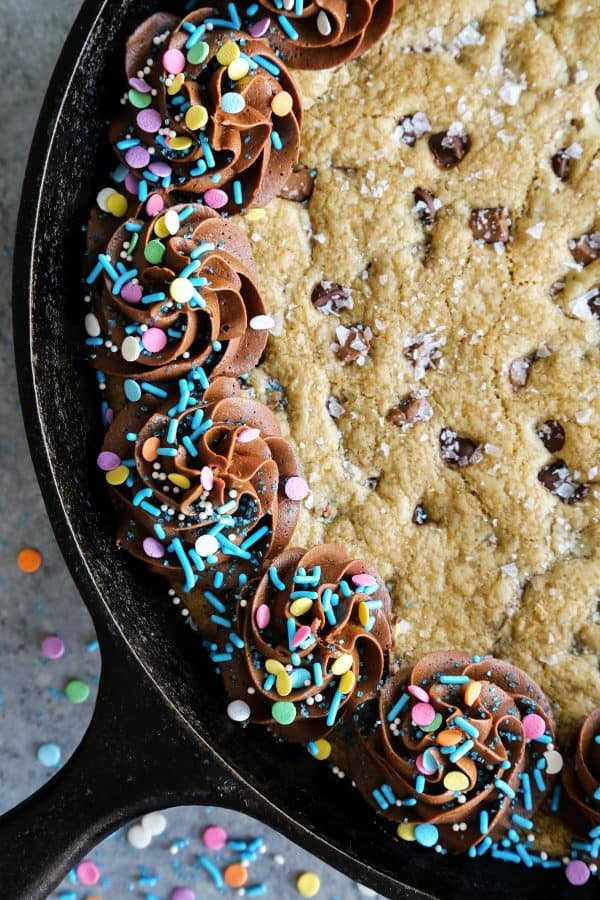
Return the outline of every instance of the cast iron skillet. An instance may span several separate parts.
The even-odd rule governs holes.
[[[102,672],[96,709],[85,738],[63,769],[33,796],[0,819],[0,895],[3,900],[34,900],[47,896],[71,866],[105,836],[130,819],[152,809],[181,804],[211,804],[240,810],[267,823],[342,871],[389,897],[490,898],[566,897],[571,892],[562,873],[498,863],[442,857],[393,839],[393,827],[376,816],[349,785],[334,778],[302,749],[278,746],[261,728],[242,730],[226,718],[223,691],[192,631],[183,627],[165,601],[165,586],[115,549],[113,516],[94,461],[101,441],[97,392],[82,357],[80,272],[81,225],[98,186],[96,173],[106,171],[110,161],[104,126],[123,89],[122,58],[126,36],[144,17],[160,7],[157,0],[86,0],[66,43],[50,85],[35,134],[24,185],[15,252],[14,323],[20,393],[33,461],[56,537],[96,627],[102,655]],[[578,900],[591,900],[592,886],[577,890]]]

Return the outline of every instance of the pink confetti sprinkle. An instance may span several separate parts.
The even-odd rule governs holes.
[[[352,576],[352,581],[355,585],[360,586],[369,586],[377,583],[375,577],[367,573],[359,573]]]
[[[145,147],[138,145],[130,148],[127,152],[125,158],[127,165],[134,169],[142,169],[146,167],[151,159],[148,151]]]
[[[214,483],[214,476],[212,471],[209,466],[204,466],[201,471],[201,483],[203,488],[208,491],[212,490]]]
[[[265,17],[252,25],[249,30],[251,35],[256,38],[263,37],[267,32],[270,26],[271,22],[270,17]]]
[[[172,890],[170,897],[170,900],[196,900],[197,895],[196,895],[195,891],[190,888],[186,887],[177,887]]]
[[[139,128],[146,133],[157,133],[161,127],[162,123],[162,117],[159,111],[151,107],[139,111],[136,117],[136,121]]]
[[[409,685],[407,689],[410,694],[418,700],[426,703],[429,701],[429,697],[426,691],[421,687],[417,685]]]
[[[536,713],[524,715],[522,722],[526,738],[529,740],[536,740],[544,734],[546,725],[544,719]]]
[[[256,439],[260,436],[260,429],[247,427],[242,429],[237,435],[236,440],[240,443],[248,443]]]
[[[565,873],[567,880],[574,886],[582,886],[590,879],[590,870],[586,863],[581,860],[572,860],[566,865]]]
[[[161,212],[164,208],[164,201],[161,195],[157,193],[151,194],[146,203],[146,213],[152,217]]]
[[[142,344],[147,351],[153,353],[157,353],[163,350],[167,343],[167,335],[161,328],[151,327],[142,336]]]
[[[139,180],[132,173],[128,173],[126,177],[124,182],[126,190],[137,197],[138,191]]]
[[[418,702],[411,708],[411,717],[414,724],[418,726],[427,726],[431,724],[435,717],[435,709],[431,704],[423,702]]]
[[[132,304],[136,304],[140,302],[143,294],[142,286],[128,282],[123,287],[120,294],[121,298]]]
[[[76,872],[79,882],[84,885],[93,885],[97,884],[100,878],[100,871],[97,865],[93,862],[89,860],[83,860],[77,867]]]
[[[148,168],[154,174],[162,178],[167,177],[171,174],[172,170],[171,166],[167,163],[162,161],[157,161],[151,163]]]
[[[64,656],[66,649],[64,641],[58,635],[48,635],[41,641],[41,650],[43,655],[48,659],[54,660],[62,658]]]
[[[135,77],[129,78],[129,85],[133,88],[141,93],[151,93],[151,86],[143,79]]]
[[[162,61],[164,69],[170,74],[178,74],[184,71],[186,66],[186,59],[183,53],[177,49],[169,49],[163,54]]]
[[[303,625],[299,627],[294,636],[291,640],[290,643],[293,648],[297,647],[303,643],[307,639],[311,633],[310,627],[306,625]]]
[[[207,206],[213,209],[220,209],[227,205],[228,201],[228,195],[223,191],[217,188],[211,188],[204,193],[204,201]]]
[[[228,836],[228,835],[225,829],[219,826],[210,826],[203,831],[203,841],[206,847],[212,850],[220,850],[225,846]]]
[[[101,451],[97,458],[97,466],[103,471],[111,471],[117,468],[121,463],[120,457],[115,453],[111,451]]]
[[[417,756],[416,762],[416,766],[419,772],[424,775],[431,775],[436,773],[437,768],[432,769],[428,768],[425,762],[423,752]]]
[[[165,547],[155,538],[150,536],[144,539],[143,544],[143,548],[146,555],[151,558],[158,559],[164,557],[165,553]]]
[[[255,619],[257,627],[261,630],[267,627],[270,622],[271,618],[271,614],[270,609],[266,604],[262,604],[256,609]]]
[[[285,484],[285,493],[288,498],[295,501],[302,501],[309,493],[309,488],[307,483],[304,478],[297,476],[293,476],[288,478]]]

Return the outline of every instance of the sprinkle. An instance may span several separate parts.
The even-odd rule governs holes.
[[[198,537],[195,542],[195,550],[201,557],[205,558],[218,553],[219,547],[219,541],[215,536],[208,534],[203,534]]]
[[[238,114],[244,110],[246,103],[244,97],[241,93],[235,92],[227,92],[222,95],[220,104],[223,111],[228,114]]]
[[[404,693],[394,705],[387,715],[388,722],[392,722],[396,718],[406,705],[409,702],[410,696],[408,693]]]
[[[410,684],[407,689],[409,694],[414,697],[421,702],[426,703],[429,701],[429,696],[427,692],[420,686]]]
[[[291,701],[276,701],[271,708],[271,713],[274,720],[279,724],[285,726],[292,724],[296,717],[296,707]]]
[[[571,860],[567,865],[565,869],[565,875],[570,884],[574,886],[582,886],[590,879],[590,870],[587,864],[581,860]]]
[[[209,849],[215,851],[221,850],[227,842],[228,838],[227,832],[222,826],[212,825],[204,829],[202,837],[204,845]]]
[[[227,715],[232,721],[240,723],[245,722],[250,718],[251,712],[249,705],[244,700],[234,700],[229,703],[227,707]]]
[[[97,865],[93,861],[85,860],[77,865],[76,874],[81,885],[93,885],[97,884],[100,878],[100,871]]]
[[[543,735],[544,735],[546,726],[544,719],[540,716],[534,713],[523,716],[522,723],[526,738],[529,740],[536,740]]]
[[[398,837],[402,840],[411,842],[416,840],[415,831],[415,825],[412,823],[402,823],[398,825],[397,832]]]
[[[243,889],[246,897],[254,897],[261,896],[267,893],[267,886],[263,883],[259,883]]]
[[[481,810],[479,818],[479,829],[481,834],[484,835],[488,833],[489,827],[489,816],[487,810]]]
[[[464,692],[464,698],[465,702],[468,706],[472,706],[476,703],[480,696],[482,688],[481,682],[475,681],[470,681],[467,685]]]
[[[65,693],[66,697],[74,704],[79,704],[85,702],[88,698],[90,694],[90,688],[86,683],[78,679],[73,679],[66,684]]]
[[[220,209],[226,206],[228,202],[228,195],[223,191],[216,188],[210,188],[203,196],[204,201],[207,206],[213,209]]]
[[[436,826],[430,823],[422,823],[415,826],[414,833],[415,840],[422,846],[427,847],[433,847],[438,841],[438,830]]]
[[[281,150],[283,146],[280,135],[276,130],[272,130],[271,135],[271,142],[273,146],[276,150]]]
[[[142,335],[142,344],[147,351],[151,353],[158,353],[163,350],[167,343],[167,336],[164,330],[156,327],[151,327]]]
[[[274,319],[270,316],[266,315],[257,315],[252,318],[249,323],[251,328],[258,331],[261,330],[266,330],[270,329],[274,327],[275,323]]]
[[[278,18],[279,25],[291,40],[297,40],[299,36],[297,32],[291,23],[285,16],[281,15]]]
[[[502,779],[496,778],[494,782],[495,787],[508,797],[513,800],[516,796],[514,791],[510,785]]]
[[[455,792],[461,792],[466,790],[469,786],[469,780],[463,772],[459,771],[451,771],[446,774],[443,780],[444,786],[449,790]]]
[[[446,685],[452,685],[465,684],[469,682],[469,677],[465,675],[441,675],[439,679],[440,683]]]
[[[102,451],[97,458],[97,466],[103,471],[107,472],[117,468],[121,463],[120,457],[115,453],[111,451]]]
[[[512,820],[513,824],[520,828],[527,830],[533,829],[533,822],[517,813],[512,815]]]
[[[331,25],[328,18],[327,14],[324,10],[320,10],[316,21],[317,29],[321,35],[325,36],[329,36],[331,33]]]
[[[426,726],[431,724],[435,717],[435,709],[430,703],[418,702],[411,708],[411,718],[414,725],[421,726]]]
[[[467,754],[471,750],[474,745],[474,741],[469,739],[462,744],[449,755],[450,762],[455,763]]]
[[[310,742],[308,746],[309,751],[314,758],[321,761],[325,761],[330,757],[332,748],[330,742],[325,739],[319,739],[316,741]]]
[[[58,635],[48,635],[41,641],[41,651],[45,658],[52,660],[60,659],[65,655],[66,649],[64,641]]]
[[[170,900],[196,900],[196,893],[191,888],[185,887],[177,887],[173,889],[170,895]]]
[[[107,473],[105,477],[108,484],[112,486],[119,486],[127,481],[129,474],[129,470],[126,465],[121,465]]]
[[[159,111],[152,108],[143,109],[136,115],[136,122],[139,128],[143,131],[150,134],[154,134],[158,132],[162,125],[162,117]],[[125,213],[128,206],[126,204]]]
[[[271,619],[271,615],[270,608],[266,604],[262,604],[258,606],[256,611],[255,616],[256,625],[259,630],[263,630],[265,628],[269,625]]]
[[[339,676],[347,672],[352,668],[353,662],[353,658],[351,654],[344,654],[333,661],[331,668],[332,674]]]
[[[165,548],[160,542],[153,537],[146,537],[143,542],[143,549],[146,556],[155,559],[159,559],[165,556]]]
[[[227,885],[232,888],[241,888],[246,882],[248,878],[247,868],[241,863],[232,863],[224,869],[224,880]]]
[[[249,30],[251,35],[256,38],[260,38],[267,34],[271,24],[271,19],[267,17],[261,19],[252,25]]]
[[[159,812],[153,812],[143,816],[141,820],[141,827],[153,836],[160,836],[165,830],[167,826],[167,820],[163,814]]]
[[[336,718],[344,695],[337,689],[330,704],[326,721],[327,725],[331,727],[335,724]]]
[[[40,567],[42,563],[42,556],[39,550],[31,547],[27,547],[20,550],[17,555],[16,560],[18,568],[24,573],[31,574],[37,571]]]
[[[217,889],[221,889],[224,883],[220,869],[210,860],[206,856],[202,855],[198,857],[198,861],[202,867],[206,870],[211,877]]]
[[[56,743],[45,743],[40,746],[37,751],[37,759],[42,765],[49,768],[53,768],[59,765],[61,758],[61,749]]]
[[[453,721],[453,724],[457,725],[459,728],[473,738],[479,738],[479,733],[476,727],[471,724],[471,723],[461,716],[456,716]]]
[[[562,770],[564,762],[561,754],[556,750],[549,750],[544,753],[544,757],[546,761],[546,770],[549,776],[557,774]]]
[[[296,885],[297,891],[302,897],[311,898],[315,896],[319,892],[321,884],[319,876],[315,873],[311,871],[306,871],[297,878]]]
[[[132,335],[128,335],[123,341],[121,345],[121,354],[124,360],[128,362],[135,362],[139,357],[142,351],[142,348],[138,339]]]
[[[143,169],[150,163],[150,156],[147,149],[140,145],[129,148],[125,155],[125,161],[130,168],[137,169]]]
[[[136,849],[142,850],[149,846],[152,840],[152,836],[150,832],[146,830],[140,825],[134,825],[127,831],[127,839],[130,845]]]
[[[162,55],[162,63],[165,70],[170,74],[176,75],[185,71],[186,59],[183,53],[177,49],[169,49]]]
[[[271,102],[271,109],[275,116],[282,117],[287,115],[293,110],[293,97],[286,91],[282,90],[274,96]]]
[[[541,792],[545,792],[546,786],[541,770],[535,767],[533,774],[534,779],[537,789]]]
[[[209,118],[207,109],[202,105],[193,105],[186,111],[185,120],[186,125],[190,130],[195,131],[199,130],[205,127]]]
[[[260,429],[256,428],[245,427],[238,432],[236,436],[236,440],[240,443],[248,443],[253,441],[260,437]]]
[[[268,571],[269,577],[273,585],[278,591],[282,591],[286,589],[286,586],[279,576],[277,570],[275,566],[271,566]]]

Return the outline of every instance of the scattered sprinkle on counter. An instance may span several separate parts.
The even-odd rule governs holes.
[[[36,572],[42,564],[42,554],[35,548],[27,547],[20,550],[16,558],[18,568],[24,573],[30,574]]]

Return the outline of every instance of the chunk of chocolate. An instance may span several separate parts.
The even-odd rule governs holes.
[[[568,241],[568,247],[575,262],[584,267],[588,265],[600,257],[600,232],[590,232],[581,235]]]
[[[316,309],[326,314],[337,313],[346,308],[352,309],[353,303],[351,289],[334,282],[328,281],[322,281],[314,287],[311,297],[312,302]]]
[[[568,178],[572,161],[571,155],[567,151],[565,147],[551,157],[551,163],[553,171],[558,178],[562,181],[566,181]]]
[[[280,198],[297,202],[302,202],[309,199],[312,195],[316,178],[316,171],[305,168],[292,172],[286,183],[281,189],[279,195]]]
[[[443,169],[449,169],[457,166],[469,151],[471,146],[471,142],[469,136],[464,133],[459,133],[455,134],[448,131],[444,131],[431,135],[428,141],[429,148],[437,165]]]
[[[480,462],[483,457],[481,446],[469,438],[460,436],[453,430],[449,428],[444,428],[441,432],[439,437],[440,449],[440,454],[442,459],[446,465],[462,467]]]
[[[418,214],[422,224],[430,226],[434,224],[437,211],[436,199],[432,193],[422,188],[418,187],[413,190],[414,199],[416,204],[415,208]]]
[[[525,386],[527,383],[531,366],[536,358],[535,354],[531,354],[525,357],[514,359],[509,366],[509,379],[513,388],[515,391]]]
[[[506,207],[492,207],[490,208],[477,208],[472,210],[470,220],[470,226],[473,236],[477,240],[482,240],[487,243],[507,243],[510,239],[510,235],[511,221],[509,212]]]
[[[538,473],[538,479],[543,486],[551,493],[555,495],[563,502],[568,504],[572,504],[581,500],[585,497],[588,491],[588,485],[582,484],[574,481],[566,463],[563,459],[559,459],[554,462],[542,468]]]
[[[390,409],[386,415],[386,419],[395,425],[399,427],[412,425],[418,421],[427,421],[432,417],[433,411],[428,401],[424,398],[407,397],[398,404]]]
[[[558,452],[563,448],[565,441],[565,432],[561,423],[556,420],[546,420],[543,424],[537,431],[537,435],[547,450],[552,453]]]
[[[429,517],[425,508],[422,504],[417,504],[414,509],[412,516],[412,521],[416,526],[421,526],[427,523],[429,519]]]
[[[442,355],[440,348],[443,341],[434,334],[428,333],[421,333],[407,340],[404,351],[404,355],[413,365],[415,372],[415,377],[419,380],[424,377],[425,372],[430,369],[435,367],[436,361],[440,359]]]
[[[371,346],[372,332],[370,328],[359,323],[349,326],[351,327],[339,326],[336,330],[336,334],[338,342],[336,346],[336,353],[338,358],[343,365],[348,365],[354,363],[358,365],[364,365]]]

